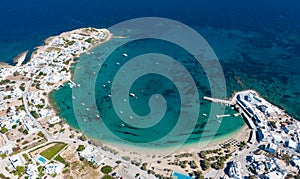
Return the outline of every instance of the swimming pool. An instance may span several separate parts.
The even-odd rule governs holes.
[[[40,156],[37,158],[38,162],[39,162],[43,164],[45,164],[47,161],[44,157]]]
[[[172,177],[173,175],[174,179],[194,179],[194,178],[187,176],[186,175],[175,172],[173,172]]]

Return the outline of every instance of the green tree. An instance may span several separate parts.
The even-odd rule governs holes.
[[[39,136],[43,138],[45,137],[44,133],[40,131],[38,132],[38,136]]]
[[[208,161],[206,160],[201,160],[200,162],[201,166],[204,171],[208,169],[209,169],[210,165]]]
[[[109,175],[106,175],[101,178],[103,179],[115,179],[113,177]]]
[[[79,145],[77,149],[77,151],[83,151],[85,148],[85,146],[83,145]]]
[[[7,132],[9,130],[7,128],[3,127],[1,127],[0,132],[3,134]]]
[[[112,167],[107,165],[101,168],[101,172],[105,174],[109,174],[112,170]]]
[[[38,117],[39,119],[39,116],[37,112],[36,111],[32,111],[30,112],[33,117],[37,119]]]
[[[14,174],[19,176],[20,177],[24,174],[25,170],[25,167],[23,166],[17,166],[15,172],[14,170]]]
[[[1,157],[3,159],[7,157],[7,154],[3,153],[2,152]]]

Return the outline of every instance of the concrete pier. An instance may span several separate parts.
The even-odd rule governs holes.
[[[224,114],[222,115],[216,115],[217,118],[230,117],[230,114]]]
[[[234,104],[234,102],[229,100],[225,100],[221,99],[213,98],[205,96],[204,95],[203,99],[206,100],[217,103],[223,104],[229,106]]]

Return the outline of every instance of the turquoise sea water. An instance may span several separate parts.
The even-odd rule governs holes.
[[[73,107],[72,94],[72,89],[66,84],[58,90],[51,93],[50,97],[55,100],[56,106],[60,116],[67,120],[68,124],[75,128],[80,129],[77,120],[83,120],[83,118],[74,115]],[[224,114],[230,114],[232,117],[226,117],[218,119],[215,117],[209,121],[209,125],[220,125],[217,131],[213,138],[217,139],[221,138],[225,136],[229,136],[233,133],[240,129],[245,124],[243,120],[240,116],[234,118],[233,116],[236,112],[229,107],[226,107]],[[110,121],[110,129],[113,130],[125,140],[129,140],[130,141],[135,140],[146,141],[154,139],[148,137],[153,135],[153,131],[148,131],[148,135],[145,130],[137,130],[134,128],[122,127],[120,122],[116,121]],[[199,142],[201,136],[203,141],[207,138],[211,138],[210,134],[215,132],[208,129],[204,130],[208,118],[202,114],[200,114],[198,122],[195,129],[188,139],[187,143],[191,144]],[[201,112],[205,113],[209,111],[211,103],[203,101],[201,105]],[[164,125],[157,129],[158,130],[165,131],[166,127],[171,126],[167,121]],[[87,135],[95,139],[100,136],[94,136],[99,133],[87,133]],[[106,137],[101,136],[102,141]],[[174,139],[174,145],[176,145],[176,139]],[[114,143],[118,141],[106,141]],[[132,136],[140,136],[138,137],[132,138]],[[162,135],[161,133],[157,136]],[[213,129],[215,128],[211,127]]]
[[[165,143],[164,147],[169,147],[183,143],[193,143],[214,138],[220,138],[236,131],[244,125],[244,121],[240,116],[236,117],[232,116],[236,112],[229,107],[222,106],[218,104],[213,104],[202,99],[203,96],[211,96],[210,86],[206,78],[206,75],[201,66],[188,52],[183,50],[178,46],[160,40],[144,39],[131,42],[122,46],[112,53],[105,61],[97,74],[96,81],[91,80],[91,83],[95,83],[95,95],[89,90],[76,93],[67,85],[55,91],[51,94],[51,98],[56,102],[60,112],[61,117],[67,119],[68,123],[76,128],[80,128],[87,135],[96,139],[100,138],[109,142],[117,142],[121,140],[135,144],[147,147],[144,143],[156,143],[150,146],[160,146]],[[129,118],[129,112],[124,108],[116,110],[109,95],[111,92],[111,83],[113,83],[116,74],[125,63],[135,57],[147,53],[156,53],[168,55],[184,65],[192,77],[196,84],[198,90],[200,109],[196,123],[190,134],[187,130],[180,129],[174,136],[169,137],[161,143],[155,141],[168,136],[178,122],[179,115],[183,112],[180,104],[183,97],[179,93],[173,82],[163,76],[156,74],[148,74],[140,77],[131,85],[130,92],[135,94],[137,98],[130,98],[128,104],[137,115],[144,116],[151,112],[148,103],[151,96],[157,94],[161,95],[166,99],[167,107],[165,114],[157,124],[151,127],[143,128],[136,127],[127,123],[117,115],[120,113],[127,118]],[[109,46],[120,39],[114,39],[107,43],[103,44],[93,49],[93,55],[84,55],[78,60],[86,63],[78,63],[74,69],[90,75],[83,75],[75,76],[75,83],[80,83],[81,88],[74,88],[79,90],[85,86],[90,76],[95,76],[96,69],[101,62],[97,61],[99,54],[103,53]],[[217,118],[215,114],[223,114],[221,110],[225,110],[224,114],[230,114],[232,117]],[[97,109],[88,103],[95,98]],[[191,123],[191,119],[186,118],[184,124]],[[125,51],[129,55],[128,59],[122,56]],[[216,107],[216,111],[211,111],[212,104]],[[124,104],[123,99],[119,99],[117,103]],[[115,136],[107,135],[107,129]],[[91,123],[92,125],[85,126],[85,123]],[[95,117],[99,113],[100,118]],[[74,110],[78,111],[74,115]],[[188,137],[186,142],[184,137]],[[167,66],[165,70],[171,67]]]
[[[226,3],[222,0],[212,1],[192,1],[185,3],[178,1],[130,1],[107,0],[99,1],[93,0],[86,2],[77,0],[69,1],[27,1],[21,2],[4,0],[1,4],[0,11],[0,61],[11,63],[14,57],[25,50],[30,50],[37,46],[42,44],[45,38],[66,31],[78,28],[91,26],[100,28],[109,27],[119,22],[137,17],[152,16],[169,18],[177,20],[192,27],[204,37],[212,47],[219,59],[225,74],[226,82],[227,97],[230,97],[232,92],[251,88],[257,91],[269,101],[281,107],[294,117],[300,120],[300,73],[299,69],[300,63],[300,26],[299,22],[300,16],[299,1],[295,0],[282,1],[276,0],[271,2],[255,0],[251,1],[242,1],[234,0]],[[72,92],[68,87],[64,87],[60,90],[55,92],[51,95],[57,103],[60,110],[60,115],[65,118],[72,126],[77,126],[72,110],[73,106],[71,102]],[[242,120],[237,120],[233,118],[224,118],[217,135],[221,136],[227,132],[233,131],[243,124]],[[209,111],[209,103],[202,101],[198,130],[202,127],[200,121],[206,121],[202,113]],[[198,96],[210,95],[208,90],[203,85]],[[131,105],[140,105],[134,101]],[[195,134],[190,140],[200,135]],[[132,53],[129,48],[126,53]]]

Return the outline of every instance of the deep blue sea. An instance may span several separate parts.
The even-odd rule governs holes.
[[[161,1],[155,0],[149,1],[93,0],[87,1],[73,0],[57,1],[59,0],[47,1],[43,0],[17,1],[1,0],[0,13],[0,61],[11,64],[14,57],[26,50],[30,50],[42,44],[45,38],[67,31],[82,27],[89,27],[106,28],[120,22],[134,18],[151,16],[168,18],[179,21],[195,29],[204,37],[214,50],[220,61],[226,77],[227,97],[230,97],[232,92],[244,89],[252,88],[273,103],[280,106],[293,116],[300,119],[300,23],[300,1],[296,0],[280,1],[282,0],[264,1],[256,0],[248,1],[230,0],[226,1],[222,0],[210,1],[199,0],[183,1]],[[66,118],[72,125],[77,126],[72,119],[72,109],[65,99],[70,99],[71,95],[66,87],[52,95],[56,100],[62,116]],[[233,132],[243,124],[241,120],[231,127],[232,119],[226,119],[231,122],[222,121],[223,129],[219,135]],[[202,93],[208,95],[207,90]]]

